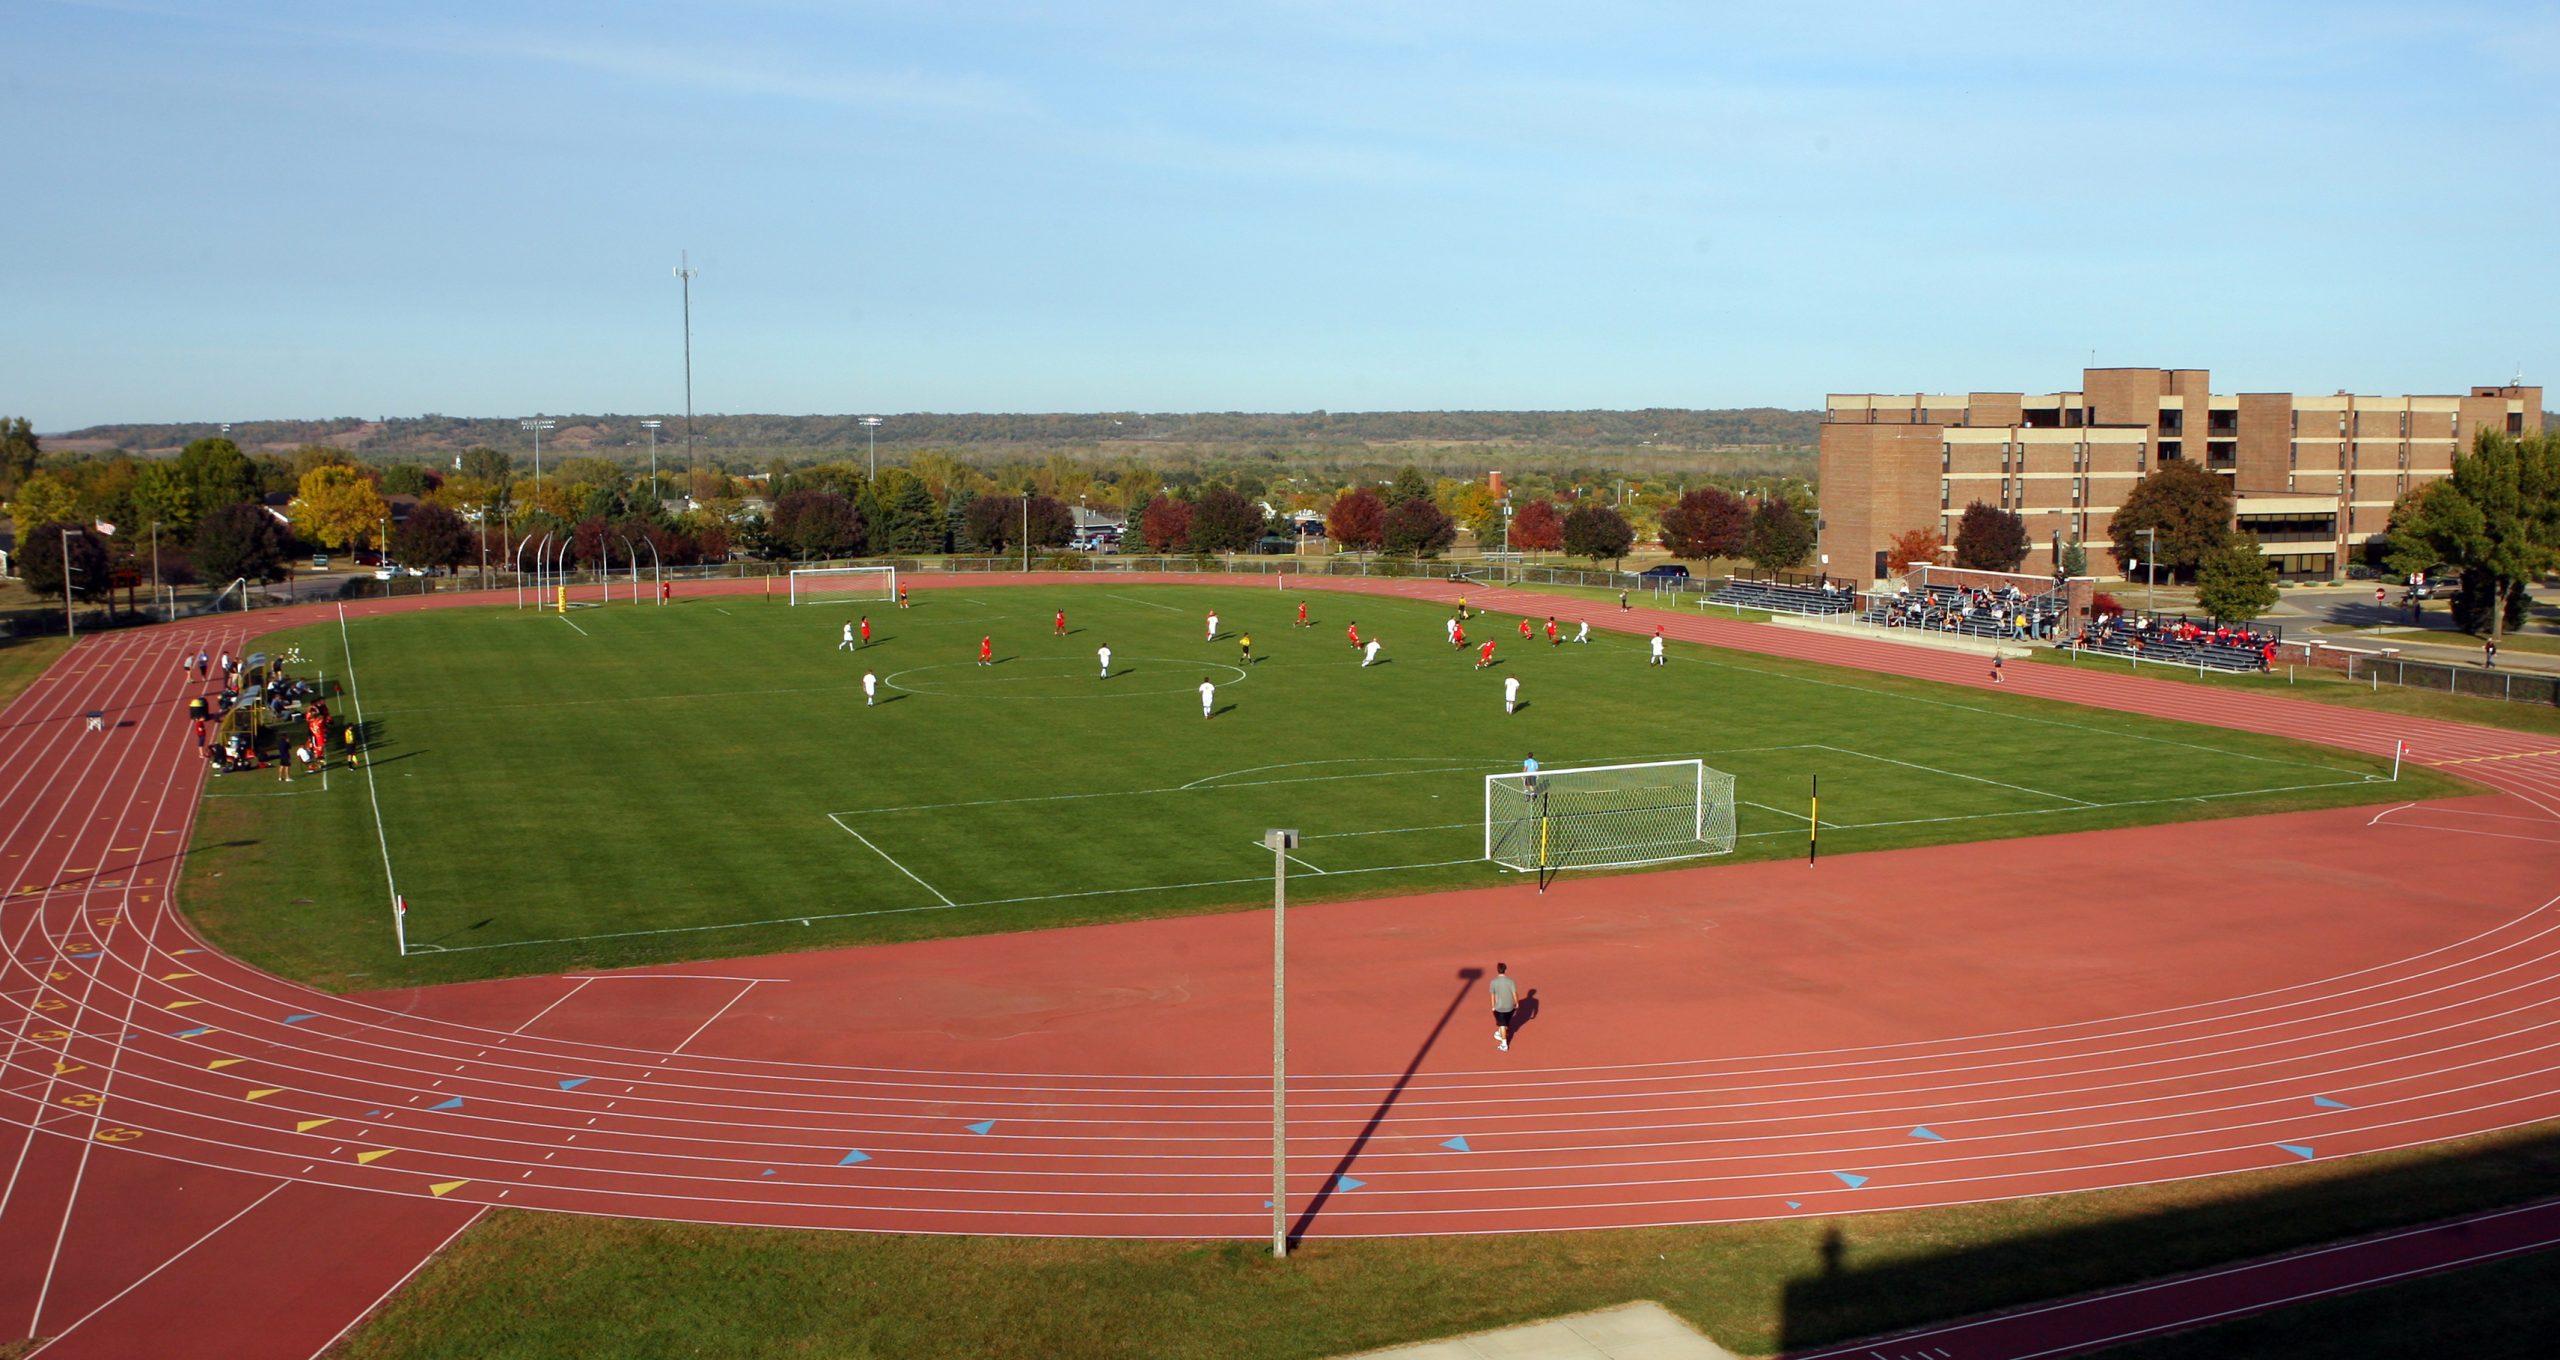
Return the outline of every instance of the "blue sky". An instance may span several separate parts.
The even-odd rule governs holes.
[[[2511,375],[2553,382],[2560,10],[2544,6],[1999,6],[1413,3],[671,3],[386,5],[0,0],[11,73],[0,85],[0,147],[11,181],[0,406],[51,430],[104,421],[680,409],[678,251],[695,262],[695,399],[701,411],[1222,410],[1817,405],[1825,391],[2069,387],[2083,362],[2211,367],[2219,390],[2446,391]]]

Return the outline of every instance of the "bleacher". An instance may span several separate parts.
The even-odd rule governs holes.
[[[1914,628],[1948,635],[2007,641],[2045,639],[2056,635],[2068,610],[2067,594],[2059,589],[2013,599],[2003,594],[1939,585],[1926,585],[1896,592],[1870,592],[1861,615],[1864,621],[1880,627]],[[2028,620],[2023,632],[2015,621],[2022,613]]]
[[[2191,641],[2172,637],[2172,629],[2191,621],[2180,617],[2158,619],[2151,630],[2142,631],[2119,625],[2091,629],[2080,645],[2082,649],[2106,655],[2137,657],[2141,662],[2203,668],[2231,672],[2256,672],[2266,667],[2262,645],[2267,642],[2281,643],[2281,629],[2254,631],[2254,642],[2242,645],[2211,640],[2209,622],[2200,623],[2206,635]]]
[[[1852,588],[1836,584],[1827,589],[1820,584],[1798,584],[1775,580],[1751,580],[1727,576],[1725,584],[1704,601],[1705,605],[1758,609],[1766,612],[1816,616],[1829,616],[1847,613],[1856,607],[1857,595]]]

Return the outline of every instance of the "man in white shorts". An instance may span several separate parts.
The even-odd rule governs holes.
[[[1589,637],[1589,626],[1587,620],[1581,620],[1579,624],[1577,633],[1572,640],[1579,644],[1587,644]]]
[[[843,626],[839,650],[856,650],[855,625],[849,621]]]
[[[1098,648],[1098,655],[1100,667],[1100,678],[1107,679],[1110,674],[1112,650],[1107,644]]]
[[[1374,635],[1364,643],[1363,650],[1363,659],[1361,666],[1365,668],[1371,665],[1377,658],[1380,648],[1380,641]]]
[[[1649,666],[1665,666],[1665,641],[1661,632],[1657,631],[1650,639],[1650,653]]]
[[[1203,710],[1204,719],[1211,718],[1214,701],[1215,685],[1205,677],[1198,687]]]
[[[1517,675],[1504,679],[1504,712],[1508,715],[1515,712],[1520,683]]]
[[[1219,627],[1219,616],[1214,612],[1207,614],[1206,623],[1206,640],[1215,641],[1218,635]]]
[[[873,706],[876,696],[877,678],[875,673],[866,671],[863,677],[862,682],[866,706]]]

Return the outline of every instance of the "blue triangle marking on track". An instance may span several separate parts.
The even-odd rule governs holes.
[[[2315,1155],[2314,1149],[2310,1145],[2281,1143],[2273,1145],[2278,1148],[2305,1160],[2313,1159]]]
[[[870,1155],[859,1150],[851,1150],[839,1161],[838,1166],[847,1166],[871,1160]]]
[[[997,1121],[991,1119],[974,1123],[966,1126],[970,1132],[983,1136],[990,1133]]]
[[[2353,1107],[2348,1104],[2325,1096],[2313,1096],[2313,1102],[2317,1107],[2331,1109],[2348,1109]]]
[[[104,950],[73,954],[66,956],[72,959],[90,959],[100,957]]]
[[[1860,1188],[1870,1180],[1869,1176],[1853,1173],[1835,1171],[1831,1173],[1847,1187],[1853,1189]]]
[[[1944,1136],[1933,1131],[1925,1126],[1916,1126],[1910,1132],[1908,1136],[1914,1139],[1934,1141],[1945,1141]]]
[[[760,1177],[774,1177],[778,1172],[774,1169],[768,1168],[760,1172]]]
[[[1461,1135],[1444,1141],[1440,1146],[1446,1149],[1459,1152],[1471,1152],[1472,1150],[1466,1138]]]
[[[207,1033],[211,1032],[209,1027],[200,1027],[174,1032],[172,1037],[187,1038],[199,1037]]]
[[[378,1118],[382,1116],[383,1111],[377,1109],[366,1111],[363,1117],[368,1118]]]
[[[1787,1207],[1792,1210],[1797,1210],[1802,1208],[1801,1202],[1792,1200],[1785,1201]]]
[[[452,1097],[441,1103],[428,1107],[430,1110],[441,1111],[461,1108],[464,1104],[464,1099],[460,1097]]]
[[[190,947],[173,951],[173,955],[183,956],[203,952],[200,948],[194,948]]]
[[[302,1013],[285,1016],[282,1023],[295,1024],[317,1018],[317,1013]]]
[[[591,1079],[586,1077],[558,1080],[558,1088],[564,1091],[574,1090]]]
[[[1368,1183],[1344,1175],[1337,1178],[1337,1186],[1341,1191],[1348,1192],[1362,1188]]]
[[[1266,1200],[1263,1204],[1264,1209],[1268,1209],[1274,1207],[1272,1201]]]
[[[43,963],[49,961],[51,956],[32,956],[25,961],[31,963]]]

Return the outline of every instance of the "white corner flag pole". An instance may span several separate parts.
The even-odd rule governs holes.
[[[404,958],[406,953],[405,940],[405,896],[395,895],[395,934],[399,954]]]
[[[2398,783],[2400,776],[2400,770],[2405,747],[2405,740],[2395,740],[2395,745],[2392,781]]]

